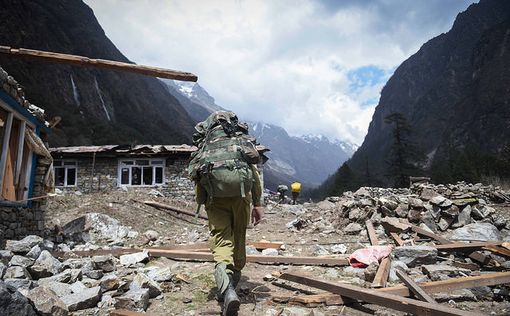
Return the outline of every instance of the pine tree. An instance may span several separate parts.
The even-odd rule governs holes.
[[[415,144],[411,141],[412,129],[404,115],[402,113],[394,112],[385,117],[385,123],[393,125],[393,142],[390,148],[387,161],[388,165],[389,176],[393,178],[395,187],[407,187],[409,184],[409,176],[414,175],[421,175],[423,171],[420,166],[424,159],[424,156]]]

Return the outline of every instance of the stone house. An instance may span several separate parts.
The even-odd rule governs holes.
[[[42,234],[44,230],[44,215],[48,193],[53,190],[53,171],[51,167],[52,159],[43,141],[49,131],[44,116],[44,111],[27,101],[24,96],[24,92],[18,83],[0,67],[0,194],[0,246],[2,246],[5,239],[20,238],[30,234]]]
[[[104,146],[84,146],[51,148],[50,152],[54,159],[55,185],[58,189],[66,191],[78,191],[85,193],[118,189],[147,188],[154,188],[169,197],[185,199],[194,198],[194,185],[187,175],[187,167],[191,154],[197,148],[189,145],[106,145]],[[269,150],[259,145],[258,149],[261,154]]]

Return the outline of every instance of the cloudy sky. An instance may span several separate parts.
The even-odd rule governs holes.
[[[293,135],[320,134],[361,144],[365,135],[382,87],[398,65],[417,51],[424,42],[450,29],[457,14],[476,1],[465,0],[254,0],[84,0],[94,11],[106,34],[127,57],[137,63],[193,72],[199,76],[199,83],[216,99],[216,103],[237,113],[241,118],[276,124],[285,128]]]

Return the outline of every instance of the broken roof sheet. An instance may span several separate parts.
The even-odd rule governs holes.
[[[76,146],[66,147],[50,148],[50,152],[56,154],[71,154],[94,153],[102,153],[125,154],[131,154],[142,153],[146,154],[171,153],[190,153],[196,150],[196,147],[183,144],[181,145],[137,145],[133,146],[127,145],[114,145],[92,146]]]

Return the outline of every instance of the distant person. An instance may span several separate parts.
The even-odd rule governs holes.
[[[294,205],[297,203],[297,199],[300,193],[301,187],[301,183],[297,182],[299,181],[295,181],[291,184],[292,198],[292,204]]]
[[[279,194],[279,199],[278,204],[280,204],[284,203],[285,199],[285,194],[288,190],[288,187],[285,185],[281,184],[277,186],[277,191]]]

